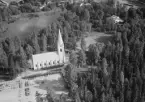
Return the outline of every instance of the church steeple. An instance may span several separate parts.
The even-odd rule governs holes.
[[[57,45],[60,46],[64,46],[63,40],[61,35],[60,28],[59,30],[58,38]]]
[[[57,45],[57,49],[59,57],[60,62],[65,62],[65,56],[64,45],[63,41],[60,30],[59,31]]]

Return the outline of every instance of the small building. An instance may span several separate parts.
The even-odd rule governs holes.
[[[107,18],[107,21],[115,24],[121,22],[123,22],[122,18],[121,20],[120,17],[116,16],[117,15],[112,15],[112,16]]]

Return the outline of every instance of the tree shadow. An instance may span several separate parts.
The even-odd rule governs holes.
[[[110,41],[111,43],[113,40],[113,36],[102,36],[100,37],[95,39],[96,41],[102,43],[106,44]]]

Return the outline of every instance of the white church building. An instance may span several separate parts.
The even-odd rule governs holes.
[[[37,54],[32,55],[32,60],[31,65],[32,69],[37,70],[39,70],[43,68],[48,68],[53,66],[62,65],[66,62],[65,57],[64,42],[63,44],[62,36],[60,30],[59,31],[57,43],[57,51],[51,52],[49,52]]]

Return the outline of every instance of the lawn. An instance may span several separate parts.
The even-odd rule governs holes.
[[[52,74],[54,75],[50,75],[44,80],[36,80],[36,83],[39,83],[38,89],[39,88],[43,90],[47,90],[48,89],[52,91],[52,93],[54,96],[54,98],[55,96],[58,100],[60,96],[63,92],[63,94],[67,94],[69,92],[65,89],[64,84],[64,82],[60,74]]]

